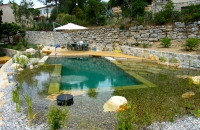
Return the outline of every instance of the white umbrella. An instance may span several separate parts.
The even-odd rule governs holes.
[[[55,28],[55,30],[77,30],[88,29],[88,28],[78,25],[72,23],[68,23],[68,24]]]
[[[57,53],[56,54],[56,49],[57,45],[56,47],[55,34],[56,30],[77,30],[88,29],[88,28],[78,25],[71,23],[69,23],[65,25],[55,28],[55,24],[57,23],[53,22],[53,26],[54,38],[55,52],[56,55]]]

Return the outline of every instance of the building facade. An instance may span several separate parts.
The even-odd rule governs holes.
[[[180,11],[184,8],[190,6],[192,4],[200,4],[200,0],[172,0],[172,1],[174,4],[176,10]],[[150,7],[153,13],[160,11],[162,8],[169,0],[153,0],[152,3],[152,5]]]
[[[45,7],[35,8],[38,9],[40,12],[40,17],[48,17],[49,18],[51,14],[52,9],[53,11],[54,6],[48,6],[50,7],[43,6]]]
[[[3,10],[2,21],[3,23],[6,22],[10,23],[15,22],[15,18],[13,12],[12,8],[11,10],[12,3],[8,4],[4,4],[0,5],[0,10]]]

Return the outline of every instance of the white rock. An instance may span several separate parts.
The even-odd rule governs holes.
[[[122,105],[126,104],[127,102],[126,98],[121,96],[114,96],[112,97],[104,104],[103,109],[104,107],[104,112],[115,111],[117,111],[120,107]]]
[[[191,78],[193,82],[193,84],[200,84],[200,76],[195,76],[191,77]]]
[[[37,52],[34,50],[36,49],[30,48],[25,50],[27,51],[25,52],[33,53]]]
[[[15,69],[19,68],[20,65],[16,63],[13,63],[11,66],[12,69]]]
[[[23,69],[21,68],[19,68],[18,71],[23,71]]]
[[[19,58],[22,59],[22,58],[26,60],[29,60],[27,56],[23,55],[20,55]]]
[[[32,65],[30,65],[30,69],[33,69],[35,67]]]
[[[36,68],[38,68],[38,65],[33,66]]]

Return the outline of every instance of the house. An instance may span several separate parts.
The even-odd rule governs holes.
[[[0,4],[0,10],[3,10],[2,21],[3,23],[6,22],[10,23],[15,22],[15,18],[13,12],[12,8],[11,10],[12,3],[8,3],[10,4]]]
[[[51,12],[55,6],[47,6],[49,7],[43,6],[45,7],[35,8],[38,9],[40,12],[40,16],[38,17],[48,17],[49,18],[51,14]]]
[[[180,11],[184,8],[190,6],[192,4],[200,4],[200,1],[198,0],[172,0],[172,1],[174,4],[176,10]],[[155,12],[153,13],[160,11],[162,8],[169,0],[153,0],[152,3],[151,8],[152,12]]]
[[[119,7],[112,7],[112,13],[118,15],[120,15],[122,12],[121,7],[117,6]]]

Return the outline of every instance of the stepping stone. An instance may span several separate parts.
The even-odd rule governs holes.
[[[8,85],[1,85],[0,88],[4,88]]]
[[[0,126],[4,125],[3,124],[3,121],[0,121]]]
[[[1,99],[4,95],[1,91],[0,93],[0,97]]]
[[[2,101],[1,103],[0,101],[0,107],[1,107],[6,103]]]
[[[46,99],[49,100],[53,101],[57,99],[57,96],[60,94],[52,94],[48,96],[47,95]]]
[[[60,89],[60,83],[50,83],[48,93],[51,94],[59,93]]]

